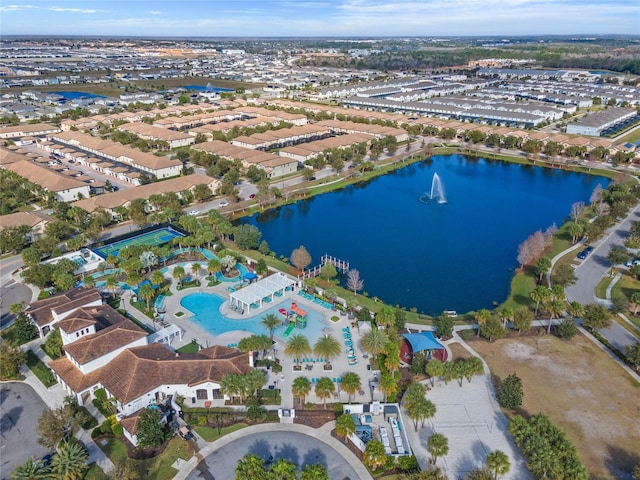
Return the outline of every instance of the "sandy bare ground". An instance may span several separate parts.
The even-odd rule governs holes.
[[[640,386],[598,348],[582,335],[578,335],[569,341],[564,341],[551,336],[519,336],[490,343],[484,340],[473,340],[469,343],[487,362],[494,376],[502,379],[514,372],[523,380],[524,394],[522,413],[543,413],[549,416],[553,422],[565,431],[568,437],[578,450],[582,461],[594,479],[630,479],[632,468],[640,462]]]

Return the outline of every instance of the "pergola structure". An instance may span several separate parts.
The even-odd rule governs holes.
[[[265,298],[273,300],[275,295],[282,296],[285,290],[294,286],[298,281],[281,272],[277,272],[256,282],[230,293],[229,303],[232,308],[240,309],[241,313],[248,313],[252,304],[258,307],[262,307]]]

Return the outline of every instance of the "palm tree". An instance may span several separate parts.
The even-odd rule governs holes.
[[[273,341],[274,331],[277,327],[281,325],[282,323],[281,319],[274,313],[270,313],[261,318],[261,325],[265,327],[269,332],[271,341]]]
[[[499,450],[496,450],[489,453],[486,459],[486,465],[489,470],[494,474],[494,479],[498,480],[498,475],[505,475],[509,472],[510,468],[510,464],[509,457],[503,452]]]
[[[365,334],[361,339],[360,344],[362,349],[367,352],[375,356],[385,351],[386,346],[389,341],[387,333],[382,330],[373,328]]]
[[[298,365],[301,363],[301,357],[304,355],[309,355],[312,351],[307,338],[303,335],[299,334],[294,334],[289,340],[286,345],[284,350],[285,354],[291,356],[295,357]]]
[[[146,302],[147,308],[148,310],[150,307],[149,302],[153,297],[155,294],[155,292],[151,284],[147,283],[145,283],[139,287],[138,296]]]
[[[514,314],[514,309],[508,306],[504,306],[500,311],[500,316],[502,320],[503,324],[503,327],[506,327],[506,323],[513,320]]]
[[[70,441],[61,443],[58,447],[57,452],[52,461],[52,471],[62,480],[77,480],[82,478],[87,468],[88,453],[86,449],[74,439]]]
[[[355,393],[361,389],[361,380],[358,374],[354,372],[349,372],[344,374],[342,378],[341,388],[348,394],[348,400],[351,404],[352,397]]]
[[[396,318],[395,315],[395,308],[385,306],[377,313],[375,317],[375,321],[377,325],[382,326],[389,328],[395,325]]]
[[[214,258],[214,259],[209,260],[207,264],[207,270],[210,275],[215,275],[216,273],[221,271],[221,265],[219,260]]]
[[[335,386],[333,382],[330,378],[326,377],[321,377],[316,384],[315,389],[315,393],[317,397],[323,400],[323,408],[326,409],[326,399],[331,397],[331,396],[335,391]]]
[[[173,278],[178,281],[178,285],[180,288],[182,284],[182,280],[186,275],[185,268],[180,265],[179,265],[175,267],[174,267],[172,275]]]
[[[51,478],[51,472],[49,467],[45,466],[41,460],[38,460],[34,457],[29,457],[24,463],[16,467],[11,474],[11,480],[43,480]]]
[[[250,478],[266,478],[269,480],[297,480],[297,469],[295,465],[290,461],[282,458],[280,458],[271,465],[266,477],[247,477]]]
[[[631,294],[630,301],[633,304],[634,308],[634,315],[637,315],[638,308],[640,305],[640,292],[633,292],[635,293]],[[584,314],[584,313],[585,312],[581,313]]]
[[[356,429],[355,421],[351,414],[344,414],[339,416],[336,422],[336,434],[344,438],[345,443],[347,443],[347,437],[355,433]]]
[[[243,458],[238,461],[235,471],[235,480],[257,479],[261,479],[266,478],[266,472],[263,459],[255,454],[246,454]]]
[[[134,289],[138,287],[139,284],[142,280],[142,276],[139,272],[135,271],[131,271],[126,277],[126,281],[127,285],[128,285]]]
[[[191,266],[192,271],[197,280],[199,280],[200,276],[201,265],[200,264],[196,262],[195,264],[194,262]]]
[[[389,342],[386,347],[385,351],[386,355],[385,362],[385,366],[389,372],[393,373],[399,369],[401,365],[400,353],[400,349],[397,343],[393,342]]]
[[[537,285],[534,289],[530,294],[531,299],[536,302],[536,307],[535,311],[534,316],[537,317],[538,310],[540,302],[545,303],[548,298],[550,297],[551,293],[550,289],[548,287],[541,285]]]
[[[159,286],[163,284],[165,280],[165,278],[162,272],[158,270],[157,270],[152,273],[151,278],[151,283],[155,286]]]
[[[318,339],[314,347],[314,353],[319,357],[325,359],[325,364],[330,364],[332,359],[338,356],[342,352],[342,348],[339,342],[336,338],[331,335],[324,335]]]
[[[386,463],[387,457],[384,446],[379,440],[375,439],[370,441],[366,444],[365,450],[363,456],[363,462],[372,469],[374,470],[380,467]]]
[[[106,282],[105,286],[106,290],[110,292],[114,297],[116,292],[119,288],[119,284],[116,277],[113,275],[111,275],[106,278]]]
[[[309,393],[311,389],[311,385],[308,378],[300,376],[294,379],[291,387],[293,396],[299,398],[301,407],[303,405],[306,397]]]
[[[83,281],[85,288],[91,288],[95,287],[96,283],[96,281],[94,277],[90,275],[84,277]]]
[[[330,480],[328,473],[326,469],[323,465],[319,464],[309,464],[303,469],[301,473],[300,480]]]
[[[477,336],[481,335],[480,334],[480,328],[488,321],[491,316],[491,312],[489,310],[485,309],[481,309],[475,313],[474,318],[478,324]]]
[[[395,394],[398,390],[398,384],[395,376],[389,373],[383,373],[380,378],[378,385],[379,390],[383,393],[384,397],[383,403],[386,403],[388,396]]]
[[[433,458],[433,464],[436,464],[437,458],[445,455],[449,452],[448,439],[443,434],[437,433],[433,433],[429,438],[427,442],[427,449]]]
[[[429,361],[425,367],[425,373],[429,375],[431,379],[432,388],[435,382],[435,378],[441,376],[444,372],[444,365],[439,359],[434,358]]]

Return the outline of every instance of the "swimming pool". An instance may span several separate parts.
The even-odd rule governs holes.
[[[247,331],[257,335],[264,334],[268,335],[269,331],[259,323],[265,315],[272,313],[283,319],[278,310],[282,308],[288,309],[291,305],[291,300],[282,301],[257,315],[241,319],[230,319],[220,313],[220,307],[226,300],[218,295],[210,293],[192,293],[182,298],[180,302],[181,306],[193,313],[193,317],[187,319],[213,336],[236,330]],[[291,334],[299,333],[305,335],[312,346],[323,334],[323,329],[327,327],[321,313],[307,309],[307,327],[303,329],[295,329]],[[284,324],[274,330],[274,335],[282,338],[286,327]]]

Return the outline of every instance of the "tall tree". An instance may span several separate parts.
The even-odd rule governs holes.
[[[186,274],[185,269],[180,265],[178,265],[174,267],[172,274],[172,278],[174,278],[178,283],[178,287],[181,287],[183,278],[185,278]]]
[[[311,256],[304,246],[301,246],[296,249],[292,251],[290,258],[291,263],[299,270],[303,270],[310,265],[312,260]]]
[[[547,287],[542,285],[537,285],[534,289],[530,294],[531,299],[536,302],[536,307],[535,311],[534,316],[537,317],[537,315],[540,303],[545,303],[550,298],[551,294],[551,290]]]
[[[161,418],[161,414],[158,410],[148,409],[144,409],[139,417],[137,427],[138,425],[137,437],[139,446],[146,446],[155,447],[161,444],[164,440],[164,433],[163,426],[160,422]]]
[[[310,354],[312,350],[307,338],[303,335],[299,334],[294,334],[288,341],[285,347],[284,353],[289,356],[293,356],[296,359],[298,366],[301,362],[301,357]]]
[[[29,457],[24,463],[16,467],[11,474],[11,480],[48,480],[52,478],[50,467],[45,465],[42,461],[37,459],[34,457]]]
[[[365,351],[375,356],[385,351],[386,346],[389,341],[389,336],[382,330],[373,328],[363,335],[360,342],[361,348]]]
[[[329,334],[324,335],[318,339],[314,346],[314,353],[319,357],[324,359],[326,363],[330,364],[333,358],[339,356],[342,350],[340,343],[336,338]]]
[[[317,397],[323,400],[323,408],[326,409],[326,399],[331,397],[335,391],[335,386],[333,382],[330,378],[326,377],[321,377],[316,384],[315,389],[315,393]]]
[[[138,291],[138,296],[146,302],[147,309],[151,308],[150,307],[150,300],[155,296],[155,291],[152,286],[152,285],[148,283],[143,283],[145,284],[141,285]]]
[[[21,366],[25,364],[27,360],[26,354],[18,347],[11,345],[7,342],[2,342],[0,345],[0,379],[15,379],[18,375]]]
[[[383,306],[377,314],[376,313],[375,320],[377,325],[382,326],[388,328],[395,326],[395,308],[388,306]]]
[[[300,480],[330,480],[327,470],[323,465],[319,464],[307,464],[301,472]]]
[[[351,414],[346,413],[339,416],[336,421],[336,434],[344,438],[345,443],[347,443],[347,437],[355,433],[356,429],[355,421]]]
[[[261,320],[260,324],[268,330],[271,341],[273,341],[274,332],[276,328],[280,326],[282,323],[281,319],[274,313],[270,313],[265,315]]]
[[[352,397],[355,393],[361,389],[361,381],[360,377],[357,373],[353,372],[348,372],[343,375],[341,384],[341,388],[348,394],[348,402],[351,403]]]
[[[487,464],[487,468],[492,471],[496,480],[498,479],[498,475],[506,475],[511,468],[511,462],[509,462],[509,458],[506,453],[501,450],[494,450],[487,455],[487,459],[485,463]]]
[[[534,266],[534,271],[538,276],[538,280],[541,281],[544,275],[550,270],[551,266],[551,260],[547,257],[544,256],[539,258],[536,262]]]
[[[608,327],[611,323],[611,315],[608,309],[604,305],[591,303],[585,306],[585,311],[583,321],[583,326],[590,329],[599,329]]]
[[[364,281],[360,277],[360,272],[356,269],[352,269],[347,272],[347,280],[346,285],[348,289],[353,291],[354,295],[355,296],[359,290],[362,290],[364,286]]]
[[[479,337],[482,326],[484,326],[491,317],[491,313],[489,310],[485,309],[480,309],[474,314],[474,318],[478,324],[477,337],[478,335]]]
[[[379,468],[386,463],[387,457],[383,443],[376,439],[374,439],[366,443],[365,450],[363,456],[363,463],[368,466],[373,470],[375,470]]]
[[[52,462],[51,468],[58,478],[62,480],[79,480],[83,478],[87,469],[88,451],[79,443],[75,439],[61,443],[58,447]]]
[[[517,308],[514,312],[514,316],[513,321],[515,327],[520,333],[524,330],[527,331],[530,329],[534,319],[534,314],[527,306],[522,306]]]
[[[300,399],[300,405],[303,405],[306,397],[309,393],[311,389],[311,385],[307,377],[298,376],[300,377],[296,377],[292,383],[292,393],[294,397]]]
[[[498,394],[498,400],[501,406],[512,410],[520,406],[522,403],[524,393],[522,381],[515,373],[506,377],[501,383]]]
[[[241,480],[266,479],[267,474],[263,459],[255,454],[246,454],[243,458],[239,460],[235,470],[235,480]]]
[[[427,449],[432,456],[434,466],[436,463],[438,458],[447,455],[449,451],[448,438],[442,434],[438,433],[433,433],[429,438],[427,442]]]
[[[425,366],[425,373],[430,376],[432,387],[433,387],[435,382],[435,378],[441,376],[444,372],[444,365],[441,361],[436,358],[432,358]]]

